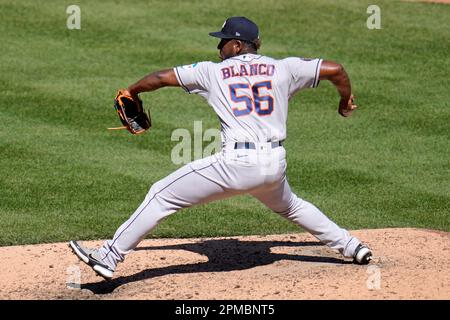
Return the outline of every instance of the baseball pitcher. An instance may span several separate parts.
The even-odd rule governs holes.
[[[75,254],[105,279],[111,279],[117,266],[161,220],[181,209],[242,194],[252,195],[273,211],[293,222],[313,235],[323,243],[359,264],[368,264],[372,257],[371,250],[323,214],[317,207],[293,193],[286,177],[286,152],[283,143],[286,138],[286,126],[289,100],[300,90],[318,87],[320,80],[329,80],[338,90],[340,97],[338,111],[341,116],[349,117],[355,109],[350,81],[347,74],[341,65],[331,61],[290,57],[280,60],[257,54],[260,45],[259,30],[256,24],[244,17],[231,17],[224,22],[221,31],[209,34],[220,39],[218,47],[221,63],[206,61],[154,72],[119,93],[125,97],[123,101],[140,101],[138,94],[168,86],[181,87],[188,93],[201,95],[217,114],[221,127],[222,149],[217,154],[189,163],[152,185],[144,200],[130,218],[120,226],[111,240],[107,240],[101,248],[89,249],[72,240],[69,244]],[[150,125],[149,119],[141,113],[140,122],[132,124],[128,129],[133,133],[145,131]],[[136,116],[121,115],[122,109],[118,106],[118,111],[125,126]]]

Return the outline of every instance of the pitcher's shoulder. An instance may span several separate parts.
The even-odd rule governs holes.
[[[176,68],[187,69],[194,69],[200,67],[207,67],[213,64],[217,64],[211,61],[199,61],[201,62],[190,63],[192,64],[181,65]]]

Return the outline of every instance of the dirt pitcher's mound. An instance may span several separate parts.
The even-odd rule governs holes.
[[[352,264],[330,249],[318,243],[316,239],[305,233],[282,235],[238,237],[203,239],[172,239],[146,240],[119,266],[112,281],[103,281],[86,265],[78,260],[65,243],[26,246],[4,247],[0,248],[3,264],[1,269],[0,299],[287,299],[450,299],[450,233],[416,229],[380,229],[351,232],[372,247],[375,255],[374,261],[366,267]],[[93,241],[88,245],[99,245],[101,241]]]

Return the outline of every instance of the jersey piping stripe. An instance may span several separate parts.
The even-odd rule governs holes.
[[[176,67],[174,68],[176,73],[177,79],[178,80],[180,84],[186,92],[191,93],[184,84],[183,81],[182,81],[178,71],[178,67]]]
[[[250,60],[242,60],[237,57],[233,57],[229,59],[231,60],[237,60],[243,62],[250,62],[254,60],[260,59],[263,56],[261,55],[257,56],[259,57],[255,57]]]
[[[317,64],[315,72],[315,76],[313,86],[313,88],[317,87],[319,83],[319,79],[318,74],[319,65],[320,65],[322,61],[320,58]]]
[[[141,214],[148,206],[150,203],[156,196],[157,195],[163,191],[171,185],[182,178],[194,172],[196,172],[207,168],[218,162],[218,160],[216,160],[216,161],[206,166],[199,169],[192,169],[192,171],[188,172],[181,176],[177,178],[166,186],[156,193],[155,194],[148,202],[136,216],[121,232],[114,240],[110,246],[109,250],[106,254],[104,258],[101,259],[104,260],[109,254],[112,250],[111,248],[115,243],[120,236],[128,229]]]

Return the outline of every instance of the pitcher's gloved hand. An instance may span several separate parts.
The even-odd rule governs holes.
[[[143,105],[142,100],[137,96],[132,97],[129,91],[125,89],[118,90],[118,92],[114,100],[114,106],[119,115],[121,121],[125,128],[133,134],[139,134],[144,132],[151,127],[151,117],[149,112],[145,112]]]

